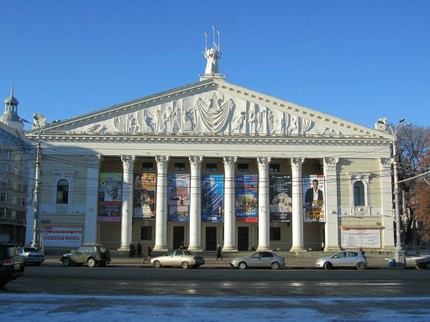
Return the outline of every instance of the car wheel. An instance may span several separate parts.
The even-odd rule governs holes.
[[[280,264],[277,262],[275,262],[271,264],[272,271],[273,270],[278,270],[280,268]]]
[[[158,268],[162,267],[161,266],[161,264],[158,260],[153,262],[153,267]]]
[[[96,266],[96,262],[94,258],[89,258],[87,261],[88,267],[94,267]]]
[[[63,266],[70,266],[71,264],[71,262],[69,258],[64,258],[63,261]]]
[[[324,263],[324,266],[323,266],[325,270],[331,270],[333,267],[332,263],[328,262]]]
[[[185,261],[181,263],[182,270],[183,269],[188,269],[189,267],[189,263]]]
[[[238,268],[241,270],[243,270],[247,268],[247,264],[245,262],[241,262],[238,264]]]
[[[357,270],[364,270],[366,266],[363,262],[358,262],[356,265]]]

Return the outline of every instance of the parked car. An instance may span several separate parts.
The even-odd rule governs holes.
[[[110,263],[111,259],[111,255],[109,251],[103,245],[99,244],[84,244],[76,250],[72,250],[71,252],[63,254],[60,260],[61,260],[64,266],[77,265],[81,265],[86,263],[89,267],[100,266],[105,266]]]
[[[180,267],[184,269],[188,269],[189,267],[196,268],[200,267],[200,266],[205,264],[205,259],[201,255],[195,254],[187,250],[177,249],[179,250],[173,250],[166,253],[162,256],[151,258],[151,264],[156,268],[168,266],[173,267]]]
[[[315,265],[320,268],[325,268],[323,269],[329,270],[335,267],[354,267],[358,270],[364,270],[367,266],[367,260],[364,254],[360,251],[342,251],[334,254],[330,256],[321,258],[317,260]]]
[[[276,270],[284,266],[285,266],[285,258],[276,254],[276,253],[269,251],[258,251],[252,253],[249,255],[244,257],[234,258],[230,263],[230,267],[237,268],[243,270],[247,268],[270,268]]]
[[[24,262],[22,258],[18,255],[17,246],[16,244],[8,243],[0,243],[0,288],[4,287],[9,281],[16,279],[24,274]]]
[[[44,253],[40,251],[33,247],[18,247],[17,249],[18,253],[22,258],[24,260],[24,264],[26,265],[30,264],[39,265],[44,262],[45,258],[45,257]]]
[[[428,257],[424,257],[416,258],[415,261],[415,265],[417,269],[430,269],[430,256],[426,256]]]

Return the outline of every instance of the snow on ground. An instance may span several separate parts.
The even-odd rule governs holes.
[[[299,320],[303,322],[316,320],[321,321],[379,321],[384,320],[405,322],[405,319],[416,321],[430,321],[430,297],[404,298],[304,298],[291,298],[269,297],[265,298],[249,297],[189,297],[167,296],[89,296],[67,295],[23,294],[12,294],[2,293],[0,297],[0,311],[1,321],[24,321],[28,322],[39,321],[54,321],[58,322],[79,321],[149,321],[250,321],[254,322],[265,321],[292,321]]]

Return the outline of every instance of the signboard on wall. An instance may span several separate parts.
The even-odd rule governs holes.
[[[239,222],[258,222],[258,204],[257,193],[258,175],[238,175],[236,178],[236,220]]]
[[[292,186],[291,177],[286,175],[271,175],[270,178],[269,194],[270,202],[270,214],[271,222],[290,222],[291,218],[292,210],[292,201],[291,197],[292,191]]]
[[[155,205],[156,197],[156,173],[141,173],[135,175],[134,184],[134,209],[133,220],[155,220],[155,213],[156,209]]]
[[[381,229],[356,229],[342,228],[341,233],[341,248],[359,248],[361,247],[366,248],[381,248]]]
[[[207,222],[223,222],[223,205],[224,183],[224,175],[220,174],[208,174],[208,175],[202,175],[202,221]]]
[[[43,231],[43,245],[46,247],[77,247],[81,246],[82,240],[82,227],[45,227]]]
[[[99,190],[99,200],[98,221],[103,222],[119,222],[121,218],[122,189],[122,173],[100,173]]]
[[[304,215],[304,222],[325,222],[325,208],[324,201],[325,197],[324,190],[324,175],[310,175],[308,176],[304,176],[303,179],[304,206],[305,210]]]
[[[190,198],[189,194],[190,186],[190,174],[172,174],[168,176],[168,221],[189,222],[189,212]]]

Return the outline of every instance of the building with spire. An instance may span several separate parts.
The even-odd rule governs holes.
[[[230,83],[220,73],[219,62],[220,56],[219,33],[213,28],[213,48],[205,47],[206,71],[197,82],[108,107],[76,117],[45,125],[38,130],[28,131],[27,136],[35,142],[40,138],[41,152],[40,232],[45,249],[66,249],[86,243],[102,243],[110,249],[127,251],[130,244],[139,242],[158,251],[176,248],[184,241],[192,251],[215,250],[218,243],[225,251],[234,252],[255,249],[299,252],[312,250],[365,249],[388,251],[395,249],[391,183],[391,152],[392,136],[385,131],[370,128]],[[27,242],[32,239],[33,209],[29,206],[27,216]]]

